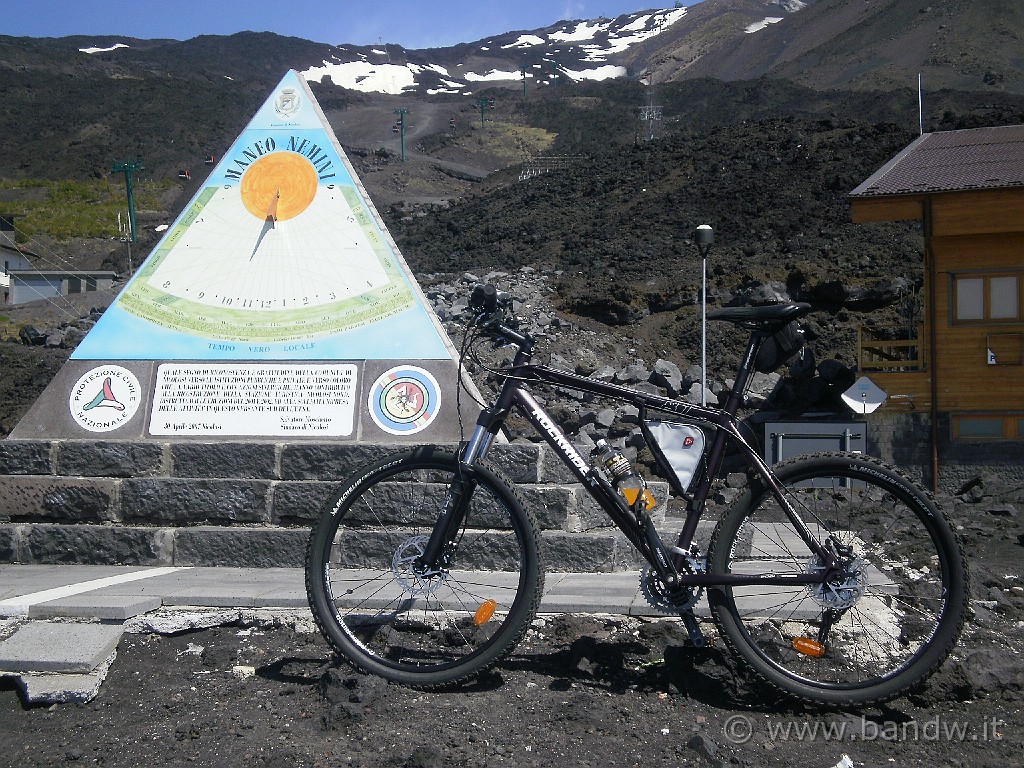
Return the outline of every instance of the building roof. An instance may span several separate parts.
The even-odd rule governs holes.
[[[923,134],[851,193],[851,197],[925,194],[929,193],[1024,186],[1024,124]]]
[[[101,270],[40,270],[31,268],[23,270],[15,269],[8,270],[10,274],[21,279],[28,277],[59,277],[63,278],[68,277],[92,277],[105,279],[117,277],[117,271]]]

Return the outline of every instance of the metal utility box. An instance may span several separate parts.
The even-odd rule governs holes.
[[[802,422],[766,422],[764,426],[764,459],[770,465],[804,454],[825,451],[842,451],[863,452],[865,448],[866,425],[862,422],[834,421],[804,421]]]

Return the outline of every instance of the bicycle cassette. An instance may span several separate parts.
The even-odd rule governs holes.
[[[697,603],[703,595],[703,588],[686,587],[679,590],[675,593],[670,593],[665,585],[656,572],[649,566],[645,566],[640,575],[640,588],[645,598],[651,607],[665,614],[677,614],[681,611],[691,610]]]

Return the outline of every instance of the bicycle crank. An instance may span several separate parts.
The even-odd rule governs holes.
[[[649,566],[645,566],[640,575],[640,588],[645,598],[651,607],[665,614],[675,615],[682,611],[691,611],[703,595],[704,588],[685,587],[671,593],[655,570]]]

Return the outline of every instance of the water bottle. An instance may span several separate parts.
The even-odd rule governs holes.
[[[637,500],[642,498],[643,510],[648,511],[654,508],[657,502],[647,487],[644,479],[634,469],[627,458],[617,449],[610,446],[605,439],[599,439],[596,444],[592,454],[607,471],[611,477],[613,486],[622,494],[631,509],[637,510]]]

